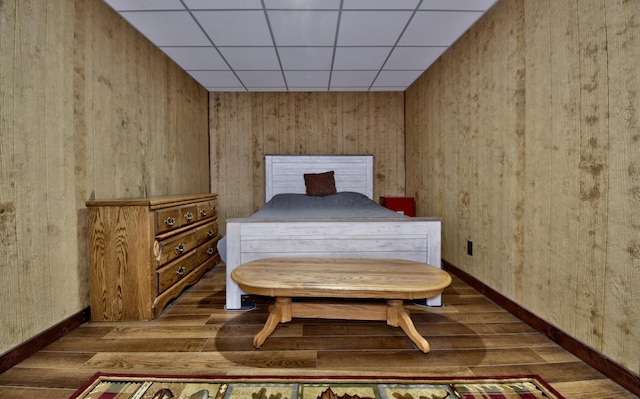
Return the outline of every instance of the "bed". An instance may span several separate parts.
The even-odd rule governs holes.
[[[407,217],[373,203],[373,155],[266,155],[265,160],[265,184],[266,204],[254,214],[246,218],[235,218],[226,220],[226,235],[220,242],[220,251],[226,264],[226,310],[241,310],[246,308],[241,300],[244,293],[230,277],[231,272],[241,264],[254,260],[272,257],[334,257],[357,258],[387,258],[413,260],[441,267],[441,218]],[[336,194],[317,196],[306,196],[305,175],[324,175],[332,172]],[[333,208],[333,204],[361,203],[363,197],[365,202],[362,209],[339,210]],[[305,201],[304,197],[312,203],[311,212],[298,209],[299,200]],[[423,305],[432,306],[441,306],[441,297],[425,299]],[[330,214],[317,210],[322,207],[329,209]],[[276,205],[284,205],[284,211]]]

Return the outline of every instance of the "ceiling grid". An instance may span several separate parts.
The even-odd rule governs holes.
[[[494,4],[496,0],[103,0],[197,81],[209,91],[404,91],[450,46]]]

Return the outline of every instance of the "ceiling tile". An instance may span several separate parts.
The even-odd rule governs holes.
[[[339,46],[362,46],[373,45],[382,46],[387,45],[391,46],[395,44],[410,18],[413,13],[410,11],[344,11],[341,16],[338,43]]]
[[[286,71],[285,74],[288,88],[297,87],[307,87],[322,88],[326,89],[329,83],[330,71]]]
[[[377,74],[377,71],[333,71],[331,75],[331,88],[344,87],[363,87],[368,88],[372,83]]]
[[[278,51],[281,63],[284,70],[329,70],[331,67],[333,56],[333,47],[279,47]]]
[[[231,9],[239,10],[240,9],[250,9],[261,10],[262,8],[261,0],[184,0],[185,5],[191,10],[202,10],[206,9],[210,10]],[[143,0],[146,1],[150,0]]]
[[[267,11],[274,37],[277,46],[333,46],[335,43],[335,38],[339,13],[336,11]]]
[[[228,62],[232,69],[237,70],[275,70],[280,71],[280,66],[274,47],[220,47],[219,49],[222,55]]]
[[[191,71],[188,73],[204,87],[214,86],[218,87],[239,88],[243,87],[241,83],[237,78],[233,72],[229,71]]]
[[[343,7],[344,10],[353,9],[359,9],[363,10],[370,9],[379,9],[410,10],[414,10],[418,4],[420,0],[394,0],[392,3],[388,0],[344,0]]]
[[[140,32],[157,46],[203,46],[212,45],[206,37],[187,11],[151,11],[149,12],[121,12],[120,14]]]
[[[425,71],[448,47],[396,47],[391,54],[384,67],[385,70],[418,70]]]
[[[167,54],[171,58],[182,68],[185,70],[229,70],[228,66],[215,48],[211,47],[162,47],[161,50]]]
[[[391,86],[398,87],[407,87],[413,83],[424,71],[381,71],[374,83],[373,87],[387,87]]]
[[[273,45],[264,13],[263,11],[193,11],[194,16],[212,40],[214,45],[219,46],[271,46]]]
[[[423,0],[423,1],[420,7],[421,10],[464,10],[481,11],[483,12],[491,7],[497,0],[472,0],[474,1],[466,0]]]
[[[418,11],[404,33],[399,43],[402,46],[422,46],[426,45],[439,46],[449,46],[455,42],[482,14],[481,12],[459,12],[437,11]]]
[[[144,0],[106,0],[104,1],[116,11],[139,10],[183,10],[185,9],[180,0],[156,0],[152,1]]]
[[[337,47],[335,54],[334,69],[339,70],[346,70],[369,69],[377,70],[381,68],[384,62],[392,49],[391,47]]]
[[[252,87],[252,88],[267,87],[284,87],[285,83],[281,71],[237,71],[238,76],[242,82],[247,88]]]
[[[307,0],[303,1],[297,0],[264,0],[266,10],[267,9],[296,9],[319,10],[325,10],[329,9],[338,10],[340,7],[340,0]]]

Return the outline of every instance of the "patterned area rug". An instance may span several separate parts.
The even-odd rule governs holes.
[[[69,399],[262,399],[463,399],[497,399],[528,398],[563,399],[563,397],[538,376],[499,377],[485,378],[474,377],[438,378],[392,377],[377,378],[373,377],[296,377],[176,376],[156,376],[122,375],[97,373],[79,390]]]

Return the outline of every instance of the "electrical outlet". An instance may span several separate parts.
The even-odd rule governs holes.
[[[473,256],[473,242],[471,241],[467,241],[467,253],[469,256]]]

